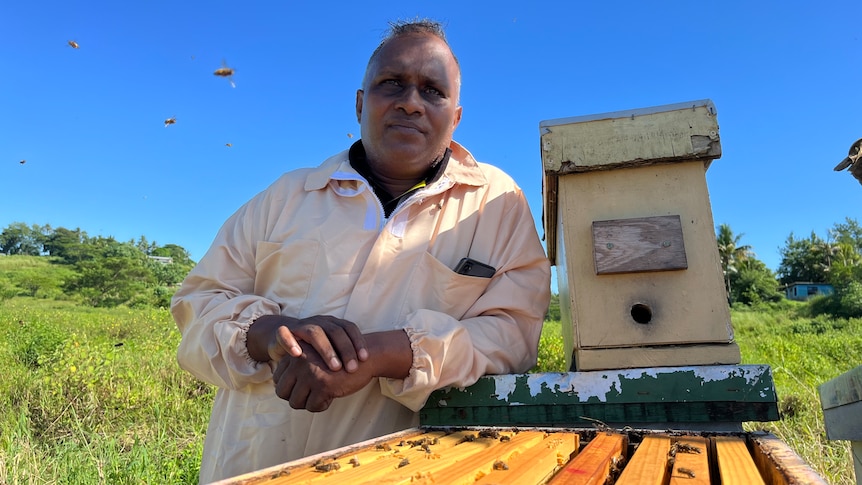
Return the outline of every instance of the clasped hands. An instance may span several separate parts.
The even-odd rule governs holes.
[[[376,377],[406,378],[412,363],[412,351],[406,333],[402,330],[378,332],[363,335],[354,323],[331,316],[320,315],[299,319],[277,315],[267,315],[259,318],[249,327],[247,345],[251,357],[260,362],[267,362],[273,370],[273,379],[276,395],[288,401],[292,408],[318,412],[326,410],[335,398],[347,396],[360,390]]]

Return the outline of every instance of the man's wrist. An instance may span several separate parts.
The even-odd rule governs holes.
[[[413,357],[411,344],[406,331],[400,329],[366,334],[366,342],[368,346],[369,362],[373,367],[374,376],[387,378],[404,379],[408,377],[412,365]]]
[[[271,360],[269,353],[269,345],[272,340],[277,329],[284,324],[283,316],[277,315],[264,315],[254,320],[248,328],[246,338],[246,346],[250,357],[256,361],[264,363]]]

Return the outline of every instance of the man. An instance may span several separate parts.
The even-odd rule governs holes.
[[[485,374],[525,372],[535,364],[543,316],[550,298],[550,270],[523,193],[507,175],[492,166],[480,164],[451,137],[461,118],[460,69],[438,23],[423,21],[396,25],[372,55],[355,105],[362,138],[346,151],[332,157],[317,167],[289,172],[241,208],[224,224],[213,244],[173,298],[172,311],[183,337],[177,355],[181,366],[202,380],[219,386],[205,443],[200,480],[206,482],[249,472],[418,425],[417,413],[433,390],[449,385],[468,386]]]

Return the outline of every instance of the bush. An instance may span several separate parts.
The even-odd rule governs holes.
[[[811,299],[808,303],[808,314],[812,316],[827,315],[842,318],[857,318],[862,317],[862,284],[855,281],[850,281],[846,286],[837,288],[835,292],[831,295],[819,296]]]
[[[7,330],[7,336],[12,356],[20,363],[28,368],[35,369],[50,362],[58,348],[63,344],[64,340],[62,333],[56,331],[55,327],[41,320],[27,321],[21,319]]]

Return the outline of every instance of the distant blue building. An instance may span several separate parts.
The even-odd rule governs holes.
[[[822,295],[833,295],[834,289],[832,285],[823,283],[801,282],[796,282],[790,284],[785,287],[785,295],[787,299],[799,301],[805,301],[812,297]]]

